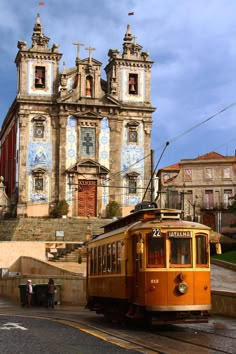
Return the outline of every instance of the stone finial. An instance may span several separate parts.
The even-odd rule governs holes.
[[[4,178],[3,176],[0,176],[0,186],[3,186]]]
[[[58,52],[59,46],[58,44],[53,44],[52,48],[52,52]]]
[[[48,48],[48,43],[50,39],[43,34],[43,29],[41,25],[40,16],[41,15],[37,14],[36,21],[36,22],[33,29],[32,42],[32,48]]]
[[[127,28],[124,39],[122,39],[126,42],[131,42],[133,38],[132,34],[131,33],[130,26],[128,23]]]
[[[17,46],[19,50],[23,50],[26,49],[27,42],[23,41],[18,41]]]

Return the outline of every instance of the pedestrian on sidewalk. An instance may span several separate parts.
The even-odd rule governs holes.
[[[27,307],[31,307],[31,301],[33,293],[33,289],[32,282],[31,280],[27,280],[26,289],[26,293]]]
[[[55,288],[54,281],[51,277],[48,282],[48,308],[54,308],[54,302]]]

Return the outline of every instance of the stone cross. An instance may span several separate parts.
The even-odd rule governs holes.
[[[97,49],[92,47],[88,46],[90,47],[88,47],[84,49],[89,51],[89,63],[91,63],[92,55],[92,51]]]
[[[75,42],[72,44],[77,46],[77,58],[80,59],[80,47],[83,46],[84,46],[84,44],[80,42]]]
[[[90,147],[92,147],[93,146],[92,137],[89,136],[89,134],[88,132],[84,138],[84,142],[81,144],[86,147],[86,153],[89,154],[90,152]]]

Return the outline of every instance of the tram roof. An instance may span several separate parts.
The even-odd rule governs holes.
[[[134,212],[127,216],[110,223],[104,226],[104,233],[96,236],[89,242],[91,242],[103,239],[114,235],[118,233],[126,232],[129,230],[134,230],[138,229],[151,228],[153,227],[153,223],[160,222],[160,226],[167,228],[183,229],[182,228],[188,229],[187,228],[195,229],[210,230],[211,228],[209,226],[202,224],[196,222],[183,220],[180,216],[182,211],[175,209],[160,209],[154,208],[152,209],[144,209]]]
[[[145,209],[135,210],[128,215],[119,219],[116,220],[104,226],[104,233],[124,227],[133,223],[137,221],[148,221],[156,219],[163,220],[173,219],[176,220],[181,220],[181,215],[182,211],[178,209],[166,209],[152,208],[149,208]]]

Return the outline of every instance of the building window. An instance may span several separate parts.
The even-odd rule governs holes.
[[[184,181],[192,181],[192,170],[190,169],[185,169],[184,172]]]
[[[137,130],[134,128],[129,128],[128,135],[128,143],[137,143],[138,141],[138,137]]]
[[[138,93],[138,75],[136,74],[129,74],[129,94],[137,95]]]
[[[166,198],[166,208],[171,208],[178,209],[182,206],[181,205],[180,199],[178,191],[174,190],[167,189]]]
[[[223,171],[223,177],[224,179],[228,179],[231,178],[231,171],[230,167],[226,167],[228,168],[224,168]]]
[[[86,79],[86,97],[92,97],[93,85],[93,80],[91,76],[87,76]]]
[[[208,179],[212,179],[213,177],[213,173],[212,168],[206,168],[205,171],[205,178]]]
[[[34,127],[34,138],[37,139],[42,139],[44,138],[45,130],[44,124],[39,122],[35,122]]]
[[[232,205],[233,200],[229,198],[233,197],[232,196],[232,190],[224,190],[224,202],[223,200],[224,209],[228,209],[229,206]]]
[[[95,129],[93,128],[81,128],[81,132],[80,147],[81,155],[82,157],[86,157],[95,156]]]
[[[205,191],[204,200],[204,205],[205,209],[213,209],[214,204],[213,197],[213,190],[207,190]]]
[[[137,192],[137,182],[136,178],[132,177],[133,178],[129,178],[129,194],[136,194]]]
[[[45,191],[45,171],[40,169],[41,170],[33,171],[33,192],[36,193],[41,193]]]
[[[35,177],[34,180],[34,190],[38,192],[40,191],[40,192],[44,190],[44,181],[43,177]]]
[[[126,175],[128,186],[128,193],[131,194],[136,194],[137,192],[137,186],[138,182],[137,177],[138,179],[139,174],[133,171],[134,172],[131,172]]]
[[[45,67],[40,66],[36,66],[35,69],[35,88],[45,88]]]

